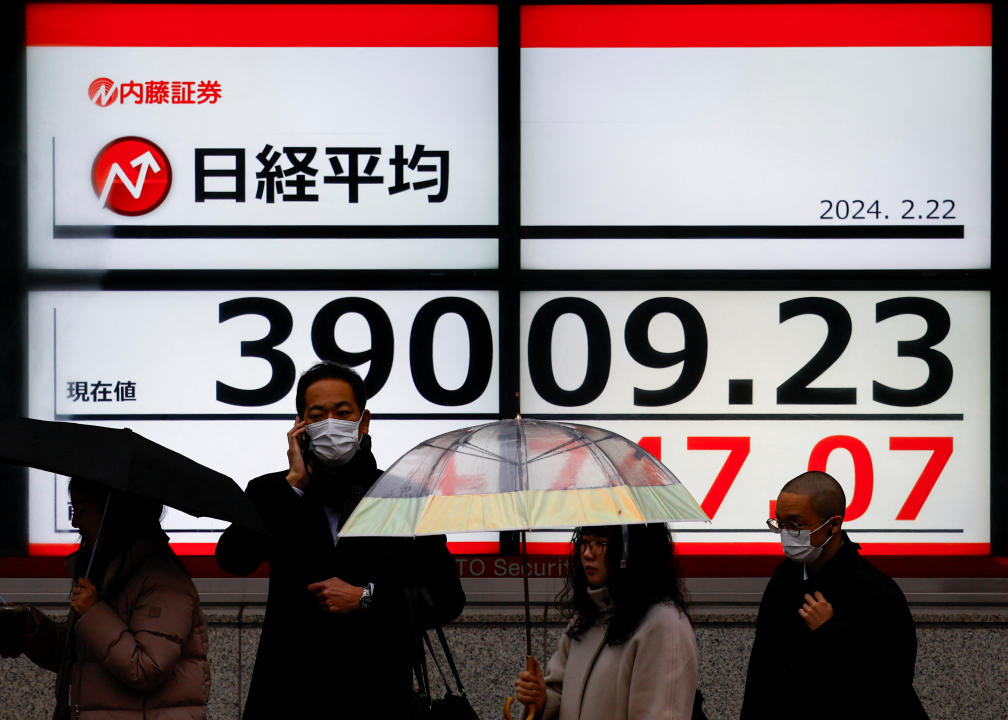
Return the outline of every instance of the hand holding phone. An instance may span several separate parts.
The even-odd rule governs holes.
[[[307,468],[305,460],[305,452],[308,446],[308,438],[306,431],[307,421],[297,417],[292,429],[287,433],[288,443],[287,453],[289,465],[289,470],[286,479],[293,487],[303,490],[307,483]]]

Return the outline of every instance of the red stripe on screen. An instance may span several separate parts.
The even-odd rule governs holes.
[[[990,543],[883,543],[859,542],[863,554],[873,556],[984,556],[992,554]],[[676,542],[676,552],[683,556],[784,556],[779,543],[714,543]],[[78,544],[50,543],[33,543],[28,545],[28,555],[36,557],[66,557],[77,550]],[[455,555],[497,554],[499,550],[498,542],[448,542],[448,549]],[[565,542],[528,542],[528,555],[568,556],[570,552],[570,544]],[[215,543],[171,543],[172,548],[179,556],[214,556]]]
[[[992,6],[988,4],[916,3],[912,4],[784,4],[762,5],[585,5],[527,6],[522,8],[521,43],[522,48],[691,47],[869,47],[892,46],[990,46],[992,34]]]
[[[79,547],[78,543],[29,543],[28,548],[28,555],[38,557],[64,557],[76,552]],[[196,556],[210,556],[214,555],[216,543],[171,543],[171,546],[177,555]]]
[[[26,45],[37,46],[145,47],[497,47],[497,7],[490,5],[279,5],[243,5],[56,3],[52,4],[29,4],[26,8]]]

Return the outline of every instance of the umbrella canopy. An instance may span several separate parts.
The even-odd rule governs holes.
[[[237,524],[268,535],[266,527],[241,488],[230,478],[127,429],[118,429],[85,424],[36,420],[28,418],[0,419],[0,461],[28,466],[64,475],[84,477],[120,491],[153,499],[194,516],[207,516]]]
[[[614,432],[590,426],[515,418],[449,432],[426,441],[406,453],[382,475],[352,513],[340,534],[346,536],[410,536],[431,534],[661,522],[676,520],[710,520],[673,473],[637,444]]]

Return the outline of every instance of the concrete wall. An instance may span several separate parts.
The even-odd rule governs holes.
[[[1002,605],[986,607],[914,607],[919,645],[915,686],[932,720],[1003,720],[1008,717],[1008,608]],[[482,720],[496,720],[517,673],[524,665],[525,645],[524,616],[515,605],[469,605],[461,619],[446,630],[468,694]],[[712,720],[738,718],[755,616],[755,606],[696,605],[693,610],[700,660],[700,676],[707,714]],[[247,688],[262,621],[262,605],[204,604],[209,623],[213,685],[209,716],[213,720],[237,720]],[[0,661],[0,720],[43,720],[49,718],[53,707],[53,675],[39,669],[23,658]],[[551,653],[561,626],[553,621],[543,628],[541,607],[534,609],[533,652],[542,658]]]

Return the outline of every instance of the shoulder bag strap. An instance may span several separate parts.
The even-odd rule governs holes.
[[[410,650],[410,656],[411,666],[417,681],[419,693],[424,702],[429,706],[431,699],[430,689],[425,654],[415,615],[416,601],[415,592],[408,587],[405,591],[406,609],[410,635],[408,639]]]
[[[438,624],[435,628],[446,659],[453,676],[460,695],[465,695],[464,689],[445,635],[441,626]],[[428,646],[430,644],[428,638]],[[433,656],[433,648],[431,651]]]
[[[426,630],[423,630],[423,639],[428,649],[440,676],[444,684],[445,689],[449,687],[449,684],[444,672],[438,659]]]

